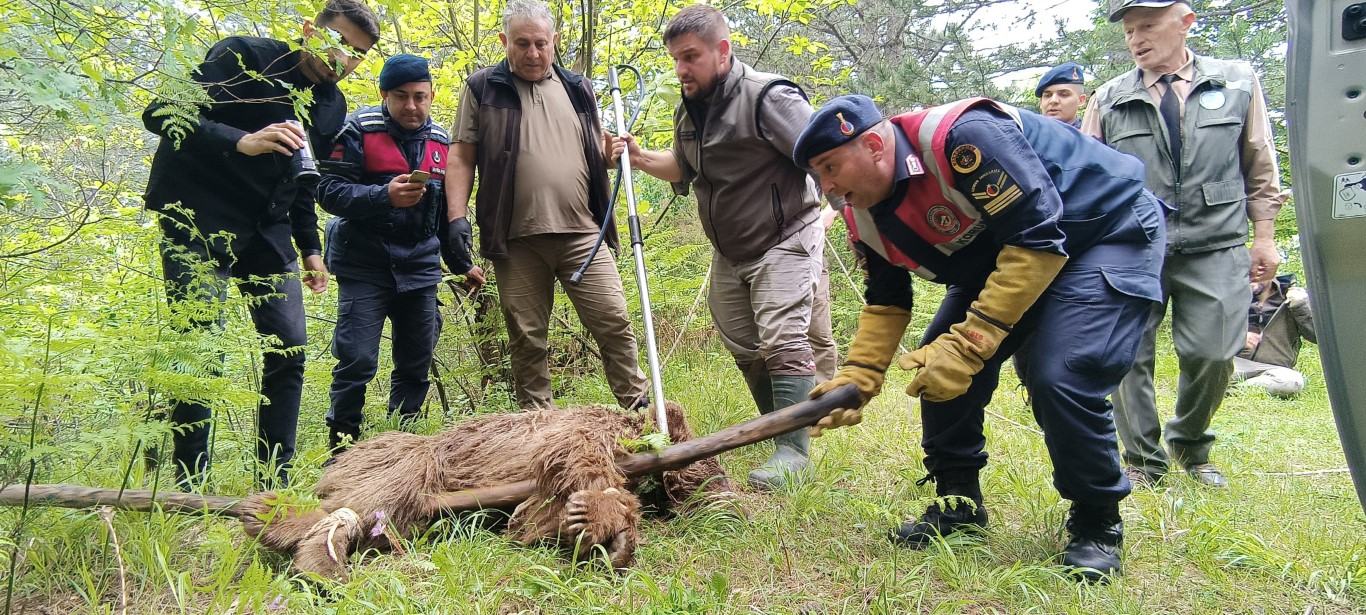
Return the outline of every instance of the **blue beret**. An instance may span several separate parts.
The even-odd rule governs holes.
[[[1035,91],[1035,97],[1041,97],[1045,89],[1053,85],[1062,84],[1069,84],[1084,85],[1085,79],[1085,74],[1081,66],[1074,62],[1066,62],[1053,68],[1043,75],[1038,84]]]
[[[418,56],[410,54],[400,54],[387,59],[379,75],[379,90],[388,91],[408,83],[415,82],[432,81],[427,60]]]
[[[882,121],[883,117],[871,98],[863,95],[843,95],[830,100],[810,117],[807,126],[803,129],[794,146],[793,160],[799,167],[807,168],[810,159],[845,144]]]

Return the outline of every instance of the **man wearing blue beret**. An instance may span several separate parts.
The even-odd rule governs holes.
[[[1074,62],[1065,62],[1051,69],[1042,76],[1035,90],[1035,95],[1039,100],[1040,112],[1044,115],[1064,122],[1080,128],[1078,112],[1087,99],[1084,88],[1085,74],[1081,66]]]
[[[405,420],[418,415],[429,391],[429,370],[440,327],[436,290],[442,276],[439,254],[445,254],[454,274],[465,274],[475,284],[483,281],[482,270],[470,261],[470,228],[447,225],[444,179],[451,137],[430,119],[433,88],[427,60],[411,54],[399,54],[387,60],[378,77],[382,105],[360,109],[350,117],[332,154],[320,164],[323,176],[318,189],[319,205],[334,216],[326,225],[326,258],[339,286],[338,314],[331,351],[336,356],[327,420],[330,448],[334,452],[360,436],[366,388],[377,372],[380,340],[386,318],[391,322],[393,366],[388,408]],[[414,179],[414,173],[426,173],[428,179]],[[453,236],[438,238],[443,229]]]
[[[918,349],[900,358],[901,368],[916,371],[906,393],[921,400],[925,465],[941,499],[891,534],[894,541],[917,549],[952,531],[981,528],[988,522],[978,475],[987,460],[982,420],[1006,357],[1015,356],[1053,462],[1055,487],[1072,504],[1066,527],[1071,535],[1061,560],[1085,579],[1100,580],[1119,572],[1122,531],[1119,504],[1131,488],[1120,467],[1109,396],[1132,363],[1146,312],[1162,298],[1158,277],[1164,254],[1164,227],[1159,201],[1145,189],[1143,164],[1057,122],[987,99],[971,99],[883,119],[871,98],[843,95],[815,112],[794,147],[794,161],[817,172],[823,192],[848,201],[844,214],[852,241],[867,263],[866,302],[852,346],[836,378],[812,390],[815,397],[849,382],[859,386],[864,403],[879,393],[886,369],[911,318],[913,274],[948,287]],[[815,430],[858,423],[860,408],[832,412]]]

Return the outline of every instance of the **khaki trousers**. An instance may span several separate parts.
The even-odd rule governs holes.
[[[823,232],[819,224],[811,224],[771,248],[759,257],[746,261],[732,261],[714,251],[708,303],[715,325],[741,371],[748,374],[779,376],[814,376],[816,370],[809,338],[812,306],[822,263]]]
[[[497,281],[499,298],[509,335],[509,351],[517,401],[523,409],[554,407],[548,363],[548,323],[554,300],[554,287],[557,279],[572,303],[581,322],[595,341],[603,360],[606,379],[619,404],[629,408],[647,393],[648,383],[639,365],[637,346],[627,311],[622,283],[613,254],[608,248],[599,250],[578,286],[568,282],[589,253],[596,238],[596,233],[567,233],[563,234],[540,234],[509,240],[507,244],[508,259],[492,260]]]

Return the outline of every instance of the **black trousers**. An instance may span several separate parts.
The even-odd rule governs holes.
[[[263,469],[271,469],[265,482],[284,481],[294,455],[306,353],[299,349],[307,343],[304,306],[297,262],[280,263],[279,252],[268,247],[244,250],[232,260],[211,253],[205,243],[172,239],[182,233],[172,230],[161,244],[161,254],[170,307],[183,313],[194,313],[188,320],[173,317],[180,327],[221,328],[226,318],[221,308],[203,311],[204,302],[220,305],[226,300],[229,282],[234,280],[241,295],[252,298],[249,309],[257,334],[278,339],[278,345],[264,352],[260,392],[264,400],[257,407],[256,436],[257,478],[260,483]],[[177,429],[173,436],[176,483],[183,490],[192,489],[204,480],[211,464],[212,452],[210,446],[212,399],[177,398],[170,419]],[[222,355],[216,359],[221,370]],[[163,228],[171,222],[163,220]]]
[[[363,409],[367,385],[376,376],[381,336],[386,318],[391,322],[393,363],[388,409],[406,418],[419,414],[430,387],[429,372],[441,324],[436,285],[400,292],[395,289],[349,278],[338,278],[339,294],[339,311],[331,350],[337,360],[330,392],[331,406],[326,418],[330,429],[357,437],[363,420]]]
[[[932,476],[953,469],[980,469],[988,462],[983,427],[985,410],[998,384],[1003,362],[1013,354],[1051,458],[1055,486],[1064,499],[1097,506],[1117,502],[1127,496],[1131,487],[1121,470],[1112,406],[1108,399],[1132,365],[1147,315],[1154,303],[1134,289],[1155,288],[1162,261],[1161,245],[1114,244],[1097,246],[1072,259],[975,376],[966,394],[946,402],[920,401],[926,468]],[[952,285],[924,337],[931,341],[965,319],[967,309],[981,290]]]

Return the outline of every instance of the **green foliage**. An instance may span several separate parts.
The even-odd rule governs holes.
[[[651,452],[659,452],[668,447],[671,443],[668,434],[656,431],[643,434],[640,439],[621,438],[617,441],[621,446],[632,453]]]

